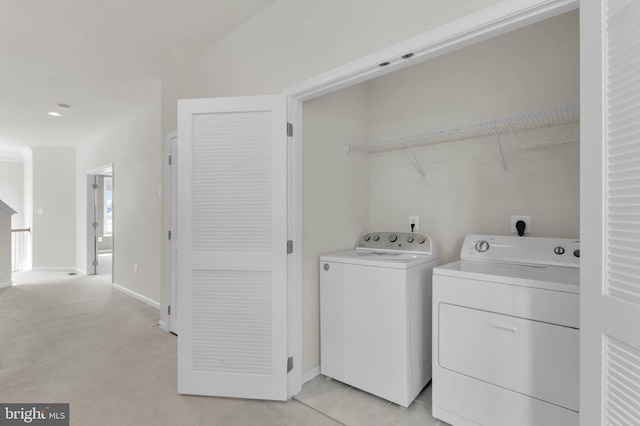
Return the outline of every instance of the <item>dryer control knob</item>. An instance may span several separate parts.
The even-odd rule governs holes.
[[[371,239],[370,235],[366,235],[364,238],[365,241],[369,241]]]
[[[554,248],[554,253],[557,255],[563,255],[565,253],[565,249],[562,247],[559,246]]]
[[[479,252],[486,252],[489,248],[490,247],[489,243],[485,240],[481,240],[475,243],[475,249]]]
[[[414,241],[414,237],[410,236],[407,238],[407,242],[409,243],[413,243]]]
[[[578,249],[576,251],[575,249],[573,253],[575,257],[580,258],[580,250]]]
[[[421,238],[418,238],[417,242],[420,244],[424,244],[426,240],[425,239],[424,237],[419,237]]]
[[[375,235],[373,238],[374,241],[377,241],[381,238],[377,235]]]
[[[389,242],[393,242],[397,241],[398,236],[394,234],[390,234],[388,238]]]

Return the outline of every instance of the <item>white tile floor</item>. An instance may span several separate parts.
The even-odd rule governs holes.
[[[405,409],[395,404],[332,379],[320,375],[305,384],[295,399],[325,415],[347,426],[371,425],[388,426],[446,426],[447,424],[432,417],[431,412],[431,388],[430,384],[423,390],[409,407]]]

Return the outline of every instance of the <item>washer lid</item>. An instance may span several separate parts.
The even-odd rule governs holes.
[[[434,268],[434,275],[455,277],[487,282],[491,282],[572,293],[579,293],[579,268],[556,266],[507,263],[472,260],[461,260]]]
[[[431,255],[410,253],[355,250],[349,250],[341,252],[324,255],[319,257],[321,262],[331,262],[356,265],[360,265],[389,268],[398,269],[407,269],[425,263],[433,261],[437,261],[437,257]]]

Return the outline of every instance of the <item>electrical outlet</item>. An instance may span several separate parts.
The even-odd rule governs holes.
[[[515,215],[511,216],[511,233],[517,235],[518,232],[516,228],[516,223],[521,220],[525,222],[525,228],[524,233],[526,234],[530,234],[531,232],[531,216],[526,215]]]
[[[419,216],[415,215],[411,215],[410,217],[409,215],[409,228],[411,231],[411,225],[414,225],[413,230],[414,231],[418,231],[419,229]]]

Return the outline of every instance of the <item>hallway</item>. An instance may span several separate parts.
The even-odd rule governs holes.
[[[0,290],[0,402],[23,402],[70,403],[71,425],[332,425],[340,424],[297,401],[272,402],[177,395],[177,337],[158,329],[158,310],[111,288],[110,275],[92,276],[69,275],[63,272],[20,272],[13,275],[14,286]]]

